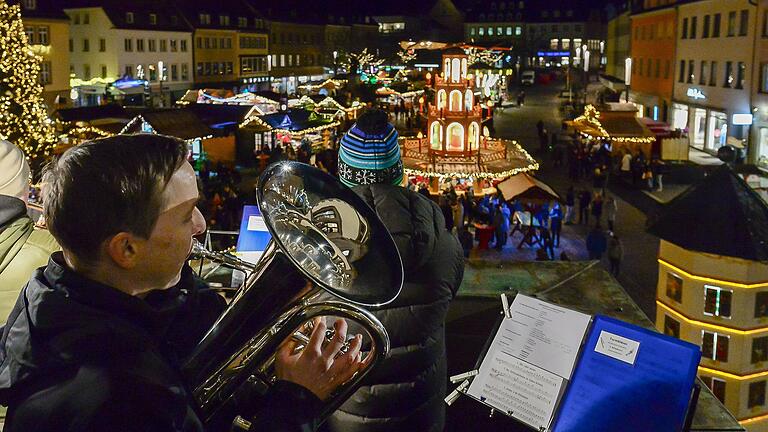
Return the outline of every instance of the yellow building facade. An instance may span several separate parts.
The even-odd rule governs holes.
[[[768,431],[768,283],[768,262],[760,257],[762,246],[766,242],[758,237],[763,229],[751,229],[724,214],[722,221],[727,220],[738,228],[723,227],[731,239],[729,244],[718,245],[718,233],[711,233],[708,240],[699,240],[701,232],[696,226],[697,222],[707,218],[708,206],[713,209],[720,205],[725,213],[740,206],[735,198],[721,199],[722,194],[715,195],[715,190],[705,188],[700,195],[701,200],[697,204],[668,208],[669,214],[678,213],[677,221],[660,228],[653,226],[650,230],[661,237],[658,259],[658,280],[656,300],[656,326],[659,331],[700,346],[703,354],[697,374],[724,405],[750,432]],[[743,207],[764,218],[768,217],[768,208],[753,191],[737,190],[732,193],[751,202]],[[736,183],[736,175],[727,168],[721,168],[707,183]],[[760,225],[759,217],[745,213],[744,219]],[[687,222],[689,226],[687,233],[674,234]],[[720,247],[728,249],[727,254],[714,253]],[[696,220],[695,211],[702,215]],[[745,183],[739,187],[749,188]],[[706,199],[713,204],[705,204]]]
[[[40,80],[44,87],[43,97],[50,112],[56,107],[54,103],[59,95],[59,107],[69,101],[69,66],[70,62],[69,47],[69,20],[63,11],[36,2],[30,3],[22,3],[22,20],[28,41],[33,51],[42,59],[41,63]],[[34,4],[35,8],[28,8]]]

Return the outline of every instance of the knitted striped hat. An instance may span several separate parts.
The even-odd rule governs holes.
[[[371,109],[361,115],[353,127],[342,137],[338,154],[338,171],[340,180],[346,185],[350,187],[358,185],[380,183],[401,185],[403,177],[403,168],[398,141],[398,134],[394,127],[388,122],[387,114],[380,110]]]

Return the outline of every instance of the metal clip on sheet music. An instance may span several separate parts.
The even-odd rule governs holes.
[[[461,381],[466,380],[477,375],[478,375],[479,371],[475,369],[475,370],[470,371],[460,374],[452,376],[450,378],[451,383],[457,383]]]
[[[464,392],[469,385],[470,380],[465,380],[454,390],[445,398],[445,403],[449,406],[453,404],[458,398],[460,394]]]
[[[505,316],[507,319],[511,318],[510,310],[509,305],[508,299],[505,293],[501,293],[500,295],[502,303],[503,308],[503,312]]]

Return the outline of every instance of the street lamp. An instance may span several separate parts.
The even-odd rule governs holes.
[[[590,52],[586,45],[582,45],[584,60],[583,68],[584,72],[584,103],[586,106],[587,100],[587,92],[589,76],[589,70]]]
[[[334,72],[334,78],[336,77],[337,73],[337,60],[338,52],[334,50],[333,53]]]
[[[630,90],[632,66],[632,58],[628,57],[625,60],[625,81],[626,93],[625,102],[629,102],[628,98]]]

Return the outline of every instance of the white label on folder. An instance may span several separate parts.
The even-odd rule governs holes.
[[[600,334],[595,349],[595,351],[608,356],[627,363],[631,365],[634,365],[640,343],[638,342],[603,330]]]
[[[247,231],[268,231],[266,225],[262,216],[260,215],[251,215],[248,220]]]

